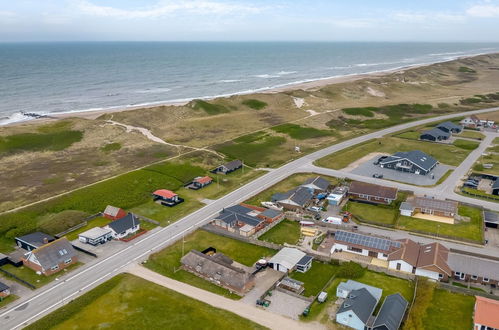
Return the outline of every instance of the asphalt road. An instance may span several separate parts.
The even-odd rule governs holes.
[[[453,114],[425,119],[404,124],[368,134],[331,146],[293,161],[264,175],[191,214],[171,225],[148,235],[135,243],[131,242],[127,248],[107,258],[86,264],[72,274],[68,274],[41,289],[35,291],[31,296],[21,298],[20,301],[0,313],[0,329],[17,329],[56,309],[62,305],[102,283],[117,274],[125,270],[128,265],[145,260],[150,253],[157,251],[174,242],[186,234],[207,223],[223,208],[243,201],[257,193],[264,190],[293,173],[301,172],[308,167],[312,168],[312,162],[331,153],[339,151],[347,147],[405,129],[415,126],[465,115],[477,114],[499,110],[499,108],[491,108],[458,114]],[[473,202],[482,204],[487,202],[472,200]],[[411,186],[407,186],[412,190],[418,190]],[[361,177],[366,182],[366,177]],[[497,209],[495,203],[493,209]]]

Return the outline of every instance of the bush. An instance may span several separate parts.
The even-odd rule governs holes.
[[[468,67],[462,66],[460,67],[459,67],[458,71],[462,73],[476,73],[476,71]]]
[[[343,112],[349,115],[359,116],[370,117],[374,117],[374,113],[372,113],[378,109],[374,107],[365,107],[363,108],[347,108],[343,109]]]
[[[251,108],[256,110],[260,110],[264,108],[268,105],[267,103],[259,100],[253,99],[247,99],[242,102],[242,104],[247,106]]]
[[[360,278],[365,274],[366,270],[365,268],[358,264],[351,261],[342,264],[339,269],[337,273],[337,277],[352,279],[355,279]]]

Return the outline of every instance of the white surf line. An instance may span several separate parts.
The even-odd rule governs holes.
[[[108,257],[95,264],[84,269],[80,272],[42,292],[6,311],[0,315],[1,318],[18,308],[50,292],[56,288],[93,269],[110,259],[115,257],[140,244],[152,238],[173,226],[177,226],[182,221],[188,221],[184,218],[146,237],[133,245],[131,245],[115,254]],[[125,264],[114,269],[118,270],[127,266],[131,263],[141,258],[155,250],[160,248],[173,240],[179,236],[189,232],[191,230],[196,226],[212,219],[220,211],[217,211],[204,218],[196,224],[193,225],[174,235],[168,239],[154,246]],[[59,305],[64,306],[63,301],[77,294],[82,292],[89,287],[109,276],[115,271],[113,270],[102,277],[88,284],[81,289],[61,299],[61,302],[58,302],[52,305],[12,328],[12,329],[16,329],[25,325],[35,318]],[[259,192],[252,191],[237,199],[237,202],[241,202]],[[271,182],[279,181],[288,176],[294,173],[294,170],[283,174],[277,177],[273,180]],[[243,186],[225,196],[227,198],[245,187]],[[203,208],[198,210],[187,216],[190,217],[202,212]],[[263,190],[264,190],[266,186],[262,186]]]

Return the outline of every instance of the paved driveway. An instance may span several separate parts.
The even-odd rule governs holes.
[[[311,302],[305,300],[280,291],[274,290],[272,296],[265,298],[272,302],[266,310],[275,313],[292,318],[293,319],[298,320],[300,315]]]
[[[355,174],[370,177],[375,173],[382,174],[384,179],[392,180],[406,183],[421,186],[430,186],[436,184],[441,177],[449,170],[455,168],[450,166],[442,164],[438,164],[433,170],[432,172],[427,175],[421,175],[403,172],[378,166],[373,164],[374,162],[380,156],[376,156],[366,161],[349,172]]]
[[[255,284],[254,288],[249,291],[241,300],[243,302],[248,304],[255,305],[257,300],[277,282],[284,274],[284,273],[277,271],[273,269],[268,268],[264,271],[256,274]]]

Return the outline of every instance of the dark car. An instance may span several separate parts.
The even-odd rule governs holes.
[[[383,174],[380,174],[376,173],[371,176],[374,178],[383,178]]]

